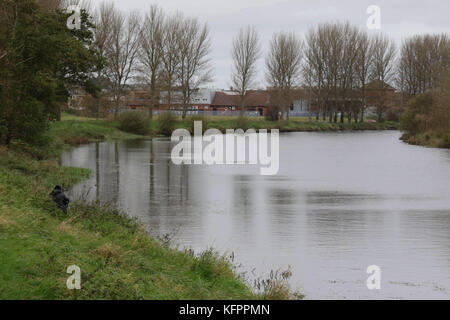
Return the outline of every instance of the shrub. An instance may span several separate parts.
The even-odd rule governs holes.
[[[245,131],[249,129],[250,124],[248,119],[242,116],[239,116],[237,120],[237,128],[235,129],[241,129]]]
[[[123,131],[135,134],[144,135],[149,133],[149,122],[147,117],[143,114],[138,112],[134,112],[130,111],[130,112],[121,113],[118,119],[120,124],[119,128]]]
[[[417,133],[423,131],[426,127],[426,117],[429,113],[435,100],[431,92],[427,92],[417,96],[408,102],[407,107],[401,118],[401,129],[408,132],[413,133]]]
[[[171,112],[168,112],[161,114],[158,119],[158,133],[167,136],[171,135],[171,134],[175,127],[176,118],[175,114],[174,116]]]
[[[260,298],[264,300],[288,300],[293,298],[298,299],[302,299],[305,297],[303,295],[297,292],[292,292],[290,288],[288,280],[292,277],[292,272],[289,267],[288,269],[284,270],[271,271],[267,279],[258,278],[254,280],[254,287],[259,294]]]
[[[189,129],[191,133],[194,133],[194,122],[196,121],[200,121],[202,122],[202,126],[203,134],[207,129],[208,125],[208,121],[206,117],[203,115],[192,115],[187,118],[187,122],[189,126]]]

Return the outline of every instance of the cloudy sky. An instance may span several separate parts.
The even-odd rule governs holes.
[[[362,28],[366,28],[366,22],[369,16],[366,12],[369,5],[378,5],[381,10],[381,31],[370,30],[370,32],[382,32],[387,34],[399,43],[406,37],[412,34],[421,33],[450,32],[450,0],[342,0],[338,1],[324,0],[108,0],[114,1],[119,8],[126,11],[136,9],[145,14],[151,4],[158,3],[167,13],[173,13],[178,10],[189,16],[195,16],[210,26],[213,45],[213,50],[211,56],[215,77],[213,82],[209,86],[220,88],[229,88],[231,66],[230,49],[233,36],[242,26],[253,25],[258,29],[263,45],[264,55],[273,32],[282,31],[294,31],[303,37],[309,28],[321,22],[348,21]],[[260,86],[264,86],[264,60],[260,59],[260,67],[259,80]]]

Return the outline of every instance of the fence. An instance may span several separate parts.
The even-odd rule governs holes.
[[[236,110],[216,111],[211,110],[206,111],[200,110],[189,110],[186,112],[187,116],[193,115],[214,116],[222,116],[229,117],[236,116],[236,117],[240,115],[240,111]],[[182,110],[153,110],[152,115],[159,115],[167,112],[171,112],[173,114],[178,116],[182,116],[183,112]],[[141,112],[147,115],[149,111],[146,109],[132,109],[124,108],[119,110],[119,113],[128,112],[130,111],[135,112]],[[263,116],[257,111],[245,111],[243,115],[250,117],[256,117]]]

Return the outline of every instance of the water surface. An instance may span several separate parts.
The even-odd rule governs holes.
[[[398,140],[400,133],[395,131],[380,132],[316,133],[292,133],[280,135],[280,170],[277,176],[259,176],[259,166],[241,165],[208,166],[204,165],[175,165],[170,161],[171,142],[167,140],[104,142],[79,147],[64,153],[61,160],[64,165],[88,168],[92,170],[91,178],[70,190],[71,198],[85,198],[112,202],[147,225],[153,235],[171,234],[178,245],[200,251],[212,246],[222,252],[234,252],[236,262],[242,263],[242,271],[247,271],[249,277],[262,276],[272,269],[291,267],[293,274],[290,284],[311,299],[378,298],[405,299],[409,298],[450,299],[450,150],[434,149],[408,145]],[[382,272],[381,290],[368,290],[366,286],[366,268],[370,265],[379,265]]]

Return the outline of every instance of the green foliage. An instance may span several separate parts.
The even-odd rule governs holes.
[[[401,118],[400,125],[401,123],[401,129],[410,133],[417,133],[426,129],[426,119],[430,112],[435,101],[434,96],[432,92],[427,92],[417,96],[409,101],[406,109]]]
[[[241,129],[245,131],[249,129],[250,127],[250,122],[247,118],[243,116],[239,116],[236,122],[236,128]]]
[[[84,86],[89,77],[89,73],[96,63],[94,53],[86,47],[92,42],[91,26],[87,12],[82,11],[82,29],[72,31],[67,28],[66,23],[68,15],[59,10],[43,10],[35,0],[5,0],[0,3],[0,48],[6,53],[0,63],[0,118],[2,137],[0,143],[9,145],[13,139],[17,139],[38,145],[44,143],[43,138],[48,127],[48,117],[58,118],[61,105],[67,101],[69,88],[74,85]]]
[[[119,115],[118,120],[120,124],[119,129],[125,132],[142,135],[145,135],[149,133],[149,119],[143,113],[130,111],[129,112],[125,112]]]
[[[64,144],[71,145],[77,145],[85,143],[101,141],[105,139],[133,139],[140,138],[141,136],[123,132],[118,129],[120,125],[117,121],[97,120],[72,116],[63,113],[63,121],[52,123],[50,125],[49,135],[51,136],[54,145],[58,145],[60,149]]]
[[[170,112],[166,112],[161,114],[158,118],[158,133],[166,136],[170,136],[173,131],[175,130],[177,117]]]

